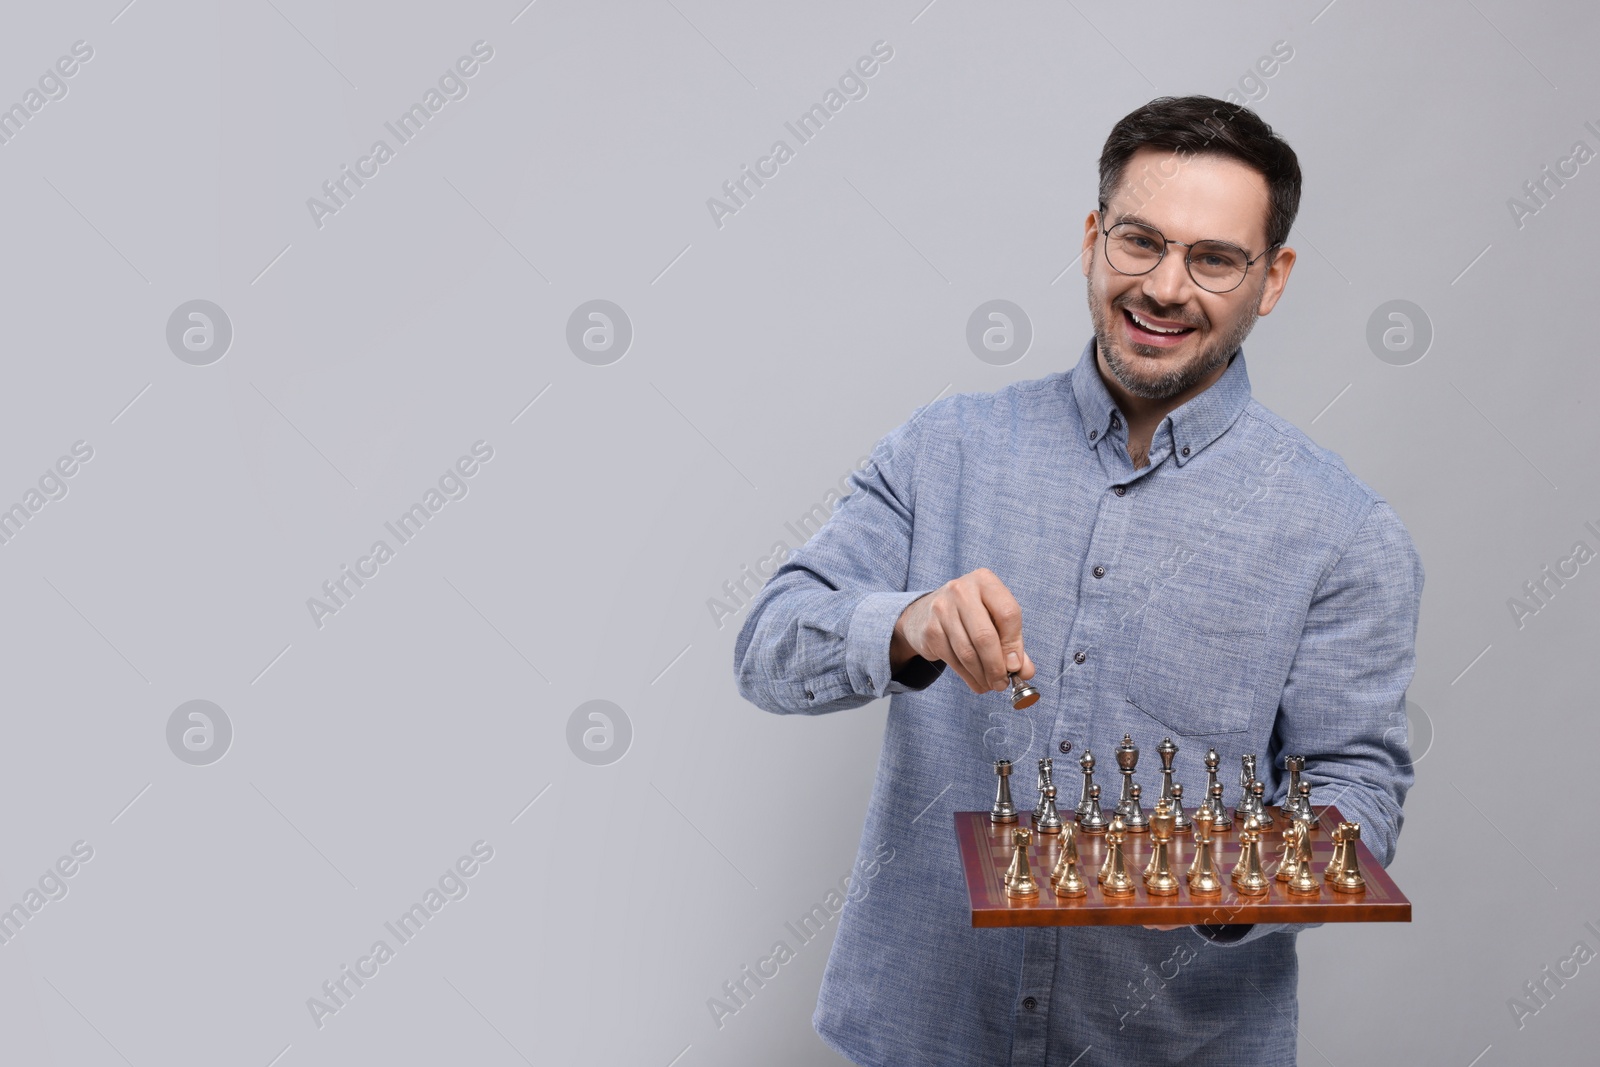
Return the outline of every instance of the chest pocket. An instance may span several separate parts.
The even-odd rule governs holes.
[[[1125,680],[1126,701],[1181,736],[1194,737],[1241,732],[1250,727],[1261,682],[1268,628],[1237,629],[1239,622],[1207,620],[1205,611],[1197,611],[1193,617],[1182,617],[1153,602],[1145,607],[1138,643]]]

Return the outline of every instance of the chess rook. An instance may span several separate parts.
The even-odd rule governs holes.
[[[995,762],[995,773],[998,777],[998,782],[996,798],[990,812],[991,822],[997,824],[1017,822],[1018,814],[1013,803],[1009,786],[1009,778],[1012,768],[1011,760],[1000,759]]]

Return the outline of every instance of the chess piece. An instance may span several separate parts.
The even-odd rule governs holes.
[[[1252,813],[1259,823],[1261,829],[1269,829],[1273,827],[1275,821],[1266,808],[1263,799],[1265,784],[1259,780],[1254,780],[1251,785],[1251,799]]]
[[[1152,895],[1161,896],[1175,895],[1178,891],[1179,886],[1178,877],[1171,871],[1169,846],[1173,835],[1173,817],[1171,808],[1167,800],[1163,799],[1158,801],[1150,820],[1150,830],[1154,846],[1151,859],[1144,873],[1144,880],[1147,891]]]
[[[1099,802],[1100,792],[1100,787],[1097,782],[1090,785],[1089,809],[1078,821],[1079,828],[1085,833],[1095,835],[1106,833],[1108,828],[1108,822],[1101,810]]]
[[[1037,821],[1037,830],[1040,834],[1053,835],[1061,833],[1064,825],[1063,821],[1060,817],[1055,804],[1056,788],[1053,784],[1045,784],[1042,804],[1043,810]]]
[[[1123,845],[1125,835],[1121,815],[1114,815],[1107,836],[1108,848],[1106,858],[1099,875],[1099,880],[1103,893],[1108,896],[1125,896],[1135,893],[1135,883],[1128,870]]]
[[[1212,894],[1221,892],[1222,883],[1216,871],[1214,858],[1211,811],[1203,807],[1197,814],[1195,820],[1195,837],[1196,849],[1195,856],[1187,872],[1187,879],[1191,894]]]
[[[1181,783],[1173,782],[1172,787],[1171,805],[1173,810],[1173,834],[1188,834],[1193,828],[1193,823],[1190,817],[1184,811],[1182,800],[1183,787]]]
[[[1134,782],[1131,786],[1131,795],[1127,812],[1122,814],[1127,832],[1140,833],[1148,832],[1150,826],[1149,816],[1142,810],[1140,799],[1141,793],[1141,786]]]
[[[1120,772],[1123,776],[1122,788],[1116,811],[1126,816],[1132,796],[1133,775],[1139,758],[1139,748],[1132,742],[1131,735],[1125,734],[1122,744],[1116,749],[1115,753]]]
[[[1335,862],[1331,860],[1325,874],[1325,882],[1330,888],[1343,893],[1358,893],[1364,891],[1366,883],[1361,871],[1356,846],[1360,839],[1360,823],[1341,821],[1335,833]]]
[[[1032,822],[1037,825],[1043,811],[1046,786],[1053,784],[1053,758],[1048,756],[1038,759],[1037,790],[1038,797],[1035,808],[1032,813]]]
[[[1290,756],[1285,759],[1285,766],[1290,778],[1283,812],[1292,820],[1313,821],[1309,809],[1303,811],[1301,807],[1302,781],[1301,777],[1305,761],[1304,756]]]
[[[1308,831],[1314,831],[1317,826],[1318,821],[1310,801],[1311,783],[1302,780],[1298,786],[1297,801],[1296,801],[1298,812],[1294,817],[1307,823]]]
[[[1086,748],[1079,761],[1083,779],[1080,800],[1075,808],[1075,814],[1080,817],[1086,815],[1089,810],[1090,794],[1091,788],[1094,784],[1093,777],[1094,766],[1096,761],[1091,751]]]
[[[1075,828],[1070,824],[1066,824],[1063,832],[1060,852],[1054,869],[1050,877],[1051,886],[1058,897],[1074,897],[1086,895],[1087,889],[1086,883],[1078,869],[1079,854],[1077,849]]]
[[[1256,780],[1256,771],[1257,757],[1253,754],[1243,754],[1241,758],[1241,767],[1240,780],[1241,796],[1248,796],[1250,789],[1250,783]],[[1242,818],[1248,813],[1241,813]]]
[[[1314,894],[1320,892],[1320,884],[1312,870],[1313,854],[1310,836],[1310,822],[1297,819],[1290,824],[1295,827],[1296,847],[1296,870],[1288,881],[1286,889],[1293,894]]]
[[[1039,895],[1037,883],[1033,880],[1027,855],[1027,848],[1032,832],[1024,828],[1017,828],[1012,834],[1014,849],[1013,857],[1004,880],[1006,895],[1013,898],[1031,897]]]
[[[991,823],[996,824],[1012,823],[1017,821],[1018,814],[1012,800],[1009,785],[1009,778],[1012,768],[1011,760],[1001,758],[995,762],[995,773],[998,777],[997,795],[990,813]]]
[[[1270,881],[1263,871],[1260,858],[1260,822],[1252,815],[1246,819],[1240,836],[1241,844],[1240,856],[1232,874],[1232,880],[1235,888],[1240,894],[1254,896],[1266,893],[1270,887]]]
[[[1275,876],[1278,881],[1287,882],[1294,877],[1298,870],[1300,853],[1298,836],[1302,824],[1297,820],[1290,820],[1282,832],[1282,848]]]
[[[1211,828],[1214,833],[1223,833],[1230,832],[1233,828],[1233,818],[1223,802],[1223,785],[1218,781],[1214,781],[1215,775],[1210,785],[1210,794],[1208,806],[1212,824]]]
[[[1201,806],[1207,808],[1212,813],[1212,833],[1223,833],[1232,830],[1232,819],[1222,799],[1222,787],[1218,777],[1218,767],[1221,759],[1213,747],[1208,752],[1205,758],[1205,765],[1207,769],[1207,784],[1201,798]]]
[[[1157,799],[1157,805],[1164,800],[1170,805],[1172,797],[1173,775],[1173,760],[1179,749],[1169,736],[1163,738],[1162,742],[1157,746],[1157,751],[1162,763],[1162,778],[1160,790]]]
[[[1011,694],[1014,710],[1022,710],[1031,706],[1039,700],[1041,694],[1034,686],[1021,680],[1015,673],[1009,673],[1008,677],[1012,685]]]

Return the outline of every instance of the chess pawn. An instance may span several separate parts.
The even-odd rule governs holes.
[[[1102,867],[1099,880],[1103,892],[1108,896],[1125,896],[1135,893],[1135,882],[1128,870],[1123,848],[1124,835],[1120,816],[1114,816],[1111,830],[1107,833],[1108,849],[1105,863]]]
[[[1164,800],[1171,804],[1173,780],[1173,759],[1179,750],[1170,737],[1164,737],[1162,741],[1156,748],[1162,764],[1162,778],[1160,791],[1157,799],[1157,803]]]
[[[1013,803],[1009,786],[1009,779],[1012,769],[1011,761],[1007,759],[998,759],[995,764],[995,773],[998,777],[997,795],[990,813],[991,824],[1015,823],[1019,814]]]
[[[1043,813],[1045,794],[1045,788],[1053,783],[1053,757],[1043,757],[1038,760],[1037,789],[1038,797],[1035,808],[1032,813],[1032,822],[1037,825]]]
[[[1038,896],[1038,884],[1033,880],[1027,855],[1027,845],[1032,832],[1024,828],[1017,828],[1013,832],[1014,854],[1004,880],[1006,896],[1016,898]]]
[[[1123,776],[1122,788],[1116,811],[1126,816],[1132,796],[1133,777],[1139,757],[1139,748],[1132,742],[1131,735],[1125,734],[1123,742],[1115,751],[1116,758],[1120,772]]]
[[[1293,875],[1288,881],[1287,888],[1290,893],[1299,894],[1312,894],[1320,892],[1320,884],[1312,870],[1313,855],[1310,837],[1310,823],[1296,818],[1291,825],[1296,826],[1296,869]]]
[[[1096,761],[1091,751],[1086,748],[1079,762],[1083,777],[1082,790],[1080,800],[1074,809],[1077,816],[1081,817],[1087,814],[1089,809],[1091,787],[1095,784],[1093,780],[1093,774]]]
[[[1275,821],[1267,810],[1263,800],[1265,785],[1259,780],[1254,780],[1251,784],[1251,799],[1252,813],[1259,823],[1261,829],[1269,829],[1273,827]]]
[[[1108,828],[1108,821],[1101,810],[1099,801],[1100,793],[1100,787],[1098,783],[1092,783],[1090,787],[1089,803],[1088,812],[1078,820],[1079,828],[1086,834],[1097,835],[1106,833]]]
[[[1223,833],[1230,832],[1233,828],[1233,818],[1223,802],[1223,787],[1220,782],[1213,780],[1210,785],[1210,795],[1208,803],[1212,824],[1211,828],[1214,833]]]
[[[1215,749],[1211,748],[1207,752],[1204,762],[1207,772],[1207,781],[1201,797],[1202,805],[1209,804],[1214,786],[1219,785],[1218,772],[1220,758]]]
[[[1302,780],[1298,786],[1296,800],[1297,812],[1294,817],[1306,823],[1308,831],[1314,831],[1317,825],[1317,819],[1310,800],[1311,784]]]
[[[1254,896],[1266,893],[1270,887],[1270,882],[1262,868],[1260,856],[1260,822],[1252,815],[1245,820],[1241,836],[1241,847],[1239,859],[1232,873],[1232,880],[1235,888],[1240,894]]]
[[[1366,884],[1360,868],[1358,852],[1356,846],[1360,839],[1360,824],[1341,821],[1335,833],[1335,855],[1337,866],[1331,860],[1324,878],[1330,888],[1343,893],[1356,893],[1364,891]]]
[[[1291,820],[1282,831],[1283,843],[1275,877],[1279,881],[1288,882],[1296,875],[1299,865],[1300,850],[1298,839],[1302,824],[1297,820]]]
[[[1037,821],[1037,829],[1040,834],[1052,835],[1061,833],[1064,824],[1058,813],[1055,802],[1056,788],[1052,783],[1047,783],[1044,788],[1042,803],[1042,811]]]
[[[1197,814],[1195,820],[1195,831],[1196,853],[1186,875],[1191,894],[1212,894],[1221,892],[1222,883],[1216,872],[1213,850],[1212,822],[1209,809],[1203,807]]]
[[[1172,785],[1172,794],[1170,799],[1173,815],[1173,834],[1188,834],[1193,828],[1193,821],[1184,811],[1182,800],[1183,786],[1175,781]]]
[[[1141,786],[1134,782],[1131,787],[1131,793],[1128,811],[1123,814],[1126,831],[1134,833],[1143,833],[1148,831],[1150,826],[1149,816],[1142,810],[1140,798],[1141,794]]]
[[[1150,819],[1150,830],[1154,846],[1151,859],[1144,873],[1144,880],[1147,891],[1152,895],[1161,896],[1175,895],[1178,891],[1179,883],[1171,869],[1169,848],[1173,833],[1173,818],[1172,811],[1167,800],[1158,800],[1155,810]]]
[[[1087,890],[1086,883],[1078,869],[1079,856],[1076,844],[1076,836],[1074,828],[1071,824],[1067,824],[1062,835],[1062,846],[1054,869],[1049,879],[1057,897],[1074,897],[1086,895]]]

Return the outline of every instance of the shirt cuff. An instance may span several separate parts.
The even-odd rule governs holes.
[[[943,665],[924,681],[921,673],[913,674],[911,661],[903,665],[897,679],[891,670],[890,649],[894,626],[907,606],[931,590],[868,593],[863,596],[851,614],[847,632],[845,666],[852,689],[858,693],[881,697],[893,693],[924,688],[942,673]],[[908,674],[911,681],[922,684],[906,684]]]

